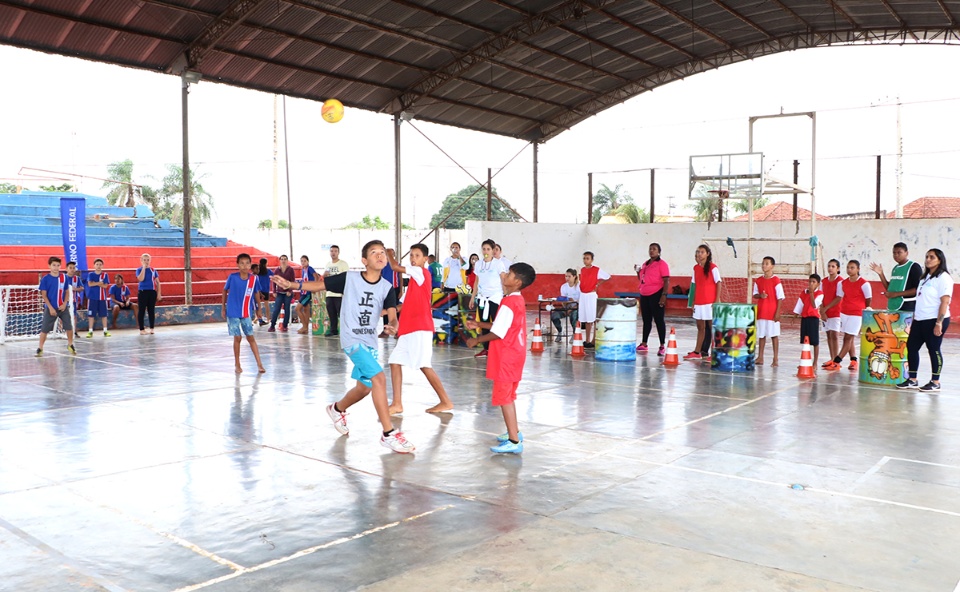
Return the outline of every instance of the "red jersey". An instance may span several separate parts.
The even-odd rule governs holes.
[[[838,275],[835,280],[830,280],[829,277],[823,279],[821,285],[822,290],[824,297],[823,302],[825,306],[829,304],[837,297],[837,288],[842,277]],[[841,305],[839,304],[831,308],[826,311],[827,318],[839,318]]]
[[[819,307],[817,304],[818,298],[821,302],[825,302],[824,298],[824,294],[822,290],[818,290],[811,295],[808,288],[802,292],[799,297],[799,304],[800,314],[801,318],[820,318]]]
[[[520,382],[526,355],[526,309],[524,299],[518,291],[506,296],[501,300],[497,314],[498,320],[506,309],[513,317],[506,333],[502,338],[490,342],[486,376],[488,379],[499,382]]]
[[[719,280],[720,282],[718,267],[711,262],[708,272],[704,274],[703,266],[695,265],[693,269],[693,280],[695,284],[695,294],[694,305],[707,305],[716,302]]]
[[[597,287],[600,268],[596,266],[592,266],[588,268],[587,267],[581,268],[580,275],[580,285],[581,293],[587,293],[594,292]]]
[[[408,284],[397,334],[400,336],[417,331],[434,331],[434,325],[432,313],[432,284],[430,272],[422,268],[406,268],[412,280]],[[400,277],[398,271],[394,277]]]
[[[774,320],[775,315],[778,302],[785,298],[780,279],[776,275],[769,278],[761,276],[754,280],[754,295],[761,295],[766,294],[766,298],[757,298],[756,302],[757,308],[757,319],[764,320]]]
[[[841,314],[852,316],[860,316],[866,307],[866,297],[863,287],[867,282],[863,277],[859,277],[855,282],[848,279],[842,280],[842,287],[843,297],[839,306]]]

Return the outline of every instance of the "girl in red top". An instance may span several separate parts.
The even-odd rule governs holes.
[[[840,262],[836,259],[831,259],[827,264],[828,277],[823,279],[821,285],[824,306],[821,306],[820,314],[826,333],[830,357],[823,365],[824,369],[840,351],[840,311],[839,302],[834,306],[839,282],[843,280],[840,275]]]
[[[712,308],[713,304],[720,301],[720,285],[721,279],[718,267],[712,261],[712,252],[709,246],[705,244],[700,244],[695,253],[697,265],[694,266],[692,280],[695,285],[694,309],[693,316],[697,325],[697,339],[695,349],[683,357],[687,360],[710,360],[710,346],[712,342]]]
[[[467,347],[474,348],[478,343],[490,342],[486,377],[493,381],[492,405],[501,407],[507,431],[498,437],[499,445],[490,448],[492,452],[520,454],[523,450],[523,437],[518,427],[515,403],[517,387],[521,378],[526,356],[526,306],[520,291],[533,283],[536,278],[535,270],[527,263],[514,263],[507,274],[502,276],[503,296],[493,324],[471,320],[467,322],[467,329],[489,328],[490,332],[479,337],[471,337],[466,340]]]
[[[469,264],[468,268],[464,271],[465,276],[464,281],[465,285],[471,287],[475,285],[476,278],[475,267],[480,257],[476,254],[471,254],[469,257]]]
[[[841,331],[843,335],[843,345],[840,351],[827,366],[823,367],[828,370],[836,370],[840,368],[843,356],[849,354],[851,362],[848,368],[855,371],[859,365],[856,356],[856,338],[860,331],[863,311],[871,305],[872,295],[871,285],[859,275],[860,267],[859,261],[851,260],[847,265],[848,278],[839,283],[836,296],[832,304],[839,303],[841,323]]]

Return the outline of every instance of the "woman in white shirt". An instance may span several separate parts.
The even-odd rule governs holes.
[[[560,286],[560,297],[566,300],[557,302],[554,309],[551,313],[551,320],[557,331],[555,342],[557,343],[561,342],[562,324],[562,318],[569,316],[571,325],[575,325],[578,321],[578,314],[577,303],[580,297],[578,274],[575,269],[570,268],[565,271],[565,283]]]
[[[940,378],[943,362],[940,350],[943,336],[950,323],[949,306],[953,290],[953,278],[948,274],[947,263],[943,251],[939,249],[931,249],[925,255],[925,272],[917,289],[916,306],[907,342],[908,358],[908,379],[897,386],[902,389],[918,389],[927,392],[936,392],[940,390]],[[932,380],[920,388],[916,379],[919,366],[919,352],[923,345],[927,346],[932,368]]]
[[[474,268],[476,279],[473,289],[470,304],[470,309],[479,308],[479,319],[483,322],[493,322],[503,295],[503,289],[501,281],[501,274],[508,272],[503,267],[499,259],[494,258],[495,241],[488,239],[482,242],[482,260],[478,262]],[[488,352],[488,342],[483,342],[483,349],[474,356],[476,357],[486,356]],[[488,329],[483,329],[482,334],[490,333]]]

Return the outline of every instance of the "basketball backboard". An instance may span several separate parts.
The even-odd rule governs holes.
[[[690,156],[689,184],[689,199],[711,199],[719,197],[726,199],[755,199],[761,197],[764,192],[763,153],[735,153],[733,154],[701,155]]]

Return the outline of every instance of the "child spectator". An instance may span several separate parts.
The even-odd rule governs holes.
[[[251,257],[245,253],[240,253],[236,260],[239,271],[230,275],[227,280],[223,289],[221,315],[223,319],[227,321],[229,335],[233,336],[233,348],[235,360],[235,373],[243,373],[240,361],[240,349],[242,337],[246,337],[256,360],[259,373],[265,373],[253,331],[252,319],[259,305],[259,280],[257,276],[251,273]]]
[[[432,288],[435,289],[442,288],[444,275],[443,270],[443,266],[436,261],[436,257],[433,255],[429,255],[428,259],[429,263],[429,269],[432,279]]]
[[[808,283],[808,288],[801,293],[794,308],[793,312],[801,317],[800,334],[800,343],[803,344],[806,338],[813,349],[813,368],[817,365],[819,349],[820,308],[824,299],[824,295],[821,289],[821,277],[815,273],[809,276]]]
[[[831,259],[827,264],[828,276],[822,280],[821,287],[824,296],[823,300],[824,304],[820,311],[820,316],[823,321],[827,339],[830,358],[821,366],[825,368],[831,364],[834,357],[840,352],[840,312],[839,299],[837,299],[837,292],[839,284],[842,280],[840,273],[840,262],[836,259]]]
[[[594,326],[596,319],[597,304],[598,298],[597,291],[601,284],[611,278],[610,274],[598,267],[593,265],[594,253],[587,251],[583,253],[584,266],[580,271],[579,318],[584,329],[584,348],[594,348]]]
[[[453,242],[450,247],[451,252],[451,256],[443,260],[443,286],[444,292],[452,293],[456,291],[463,282],[463,275],[461,272],[466,262],[463,258],[460,251],[461,248],[459,242]]]
[[[559,343],[563,340],[561,335],[563,331],[562,319],[566,317],[570,319],[570,324],[575,326],[578,321],[579,316],[577,306],[581,295],[578,274],[575,269],[568,268],[565,273],[565,283],[560,286],[560,296],[555,307],[551,312],[551,322],[557,330],[555,338],[555,343]]]
[[[87,338],[92,338],[96,317],[102,319],[104,337],[110,337],[107,325],[107,305],[109,298],[109,288],[111,287],[108,274],[103,271],[103,260],[98,258],[94,261],[95,269],[88,274],[86,292],[88,303],[88,320],[89,324]]]
[[[781,308],[785,295],[780,279],[774,273],[775,261],[773,257],[768,256],[763,258],[762,263],[763,275],[754,280],[753,295],[758,299],[756,325],[758,342],[758,352],[755,364],[763,365],[766,340],[769,336],[772,342],[773,354],[773,361],[771,365],[775,367],[779,365],[778,360]]]
[[[434,325],[432,313],[432,289],[428,271],[425,266],[427,260],[428,246],[417,243],[410,248],[410,265],[405,267],[400,265],[392,248],[387,250],[389,265],[397,275],[404,273],[410,277],[397,332],[398,340],[389,358],[393,390],[393,403],[388,407],[391,415],[403,413],[402,396],[402,366],[417,368],[421,370],[440,400],[438,404],[427,409],[427,413],[438,413],[452,411],[453,405],[439,377],[432,367],[432,360]]]
[[[856,355],[856,338],[861,328],[863,311],[871,305],[872,295],[871,285],[859,275],[860,269],[859,261],[851,260],[847,265],[848,278],[839,283],[836,296],[833,305],[839,301],[840,307],[841,329],[843,336],[843,344],[841,350],[828,366],[824,368],[828,370],[837,370],[841,368],[841,364],[845,355],[849,354],[851,359],[848,369],[855,370],[859,367]]]
[[[112,328],[116,330],[117,321],[120,311],[125,310],[131,310],[135,320],[138,315],[138,305],[132,302],[130,289],[125,285],[123,276],[120,274],[115,275],[115,285],[111,286],[110,291],[112,314]]]
[[[260,304],[258,310],[258,323],[261,327],[267,325],[269,321],[267,320],[270,316],[269,306],[270,284],[270,277],[273,275],[268,266],[268,262],[266,258],[261,258],[259,262],[257,274],[258,276],[258,289],[260,292]]]
[[[480,256],[476,254],[470,254],[468,261],[468,267],[463,271],[464,283],[468,288],[472,288],[475,284],[476,278],[475,268]]]
[[[82,276],[82,272],[78,270],[76,262],[72,261],[68,261],[66,265],[66,274],[70,286],[73,290],[74,302],[74,311],[79,318],[79,311],[81,310],[84,298],[85,286]],[[75,337],[79,337],[79,328],[75,324],[73,329]]]
[[[73,344],[74,334],[72,319],[69,308],[70,301],[69,290],[72,281],[64,274],[60,272],[61,261],[59,257],[53,256],[48,259],[49,273],[41,278],[38,289],[44,305],[42,316],[42,322],[38,348],[35,355],[41,357],[48,332],[54,330],[58,319],[62,322],[63,329],[67,336],[69,353],[76,355],[76,350]]]
[[[381,241],[375,240],[365,244],[362,249],[362,260],[364,271],[350,271],[310,282],[290,282],[275,274],[273,282],[283,289],[296,288],[310,291],[329,290],[343,294],[340,339],[341,346],[354,365],[352,376],[357,382],[340,400],[326,407],[326,411],[338,432],[343,435],[349,434],[346,419],[347,409],[372,393],[373,403],[382,427],[381,445],[399,453],[412,453],[416,448],[392,424],[386,390],[386,377],[377,359],[378,349],[376,325],[383,309],[387,309],[390,320],[385,329],[391,335],[396,333],[397,324],[394,292],[390,283],[382,278],[382,270],[387,264],[386,249]]]
[[[310,330],[312,311],[312,304],[313,296],[312,292],[304,291],[299,294],[298,306],[297,311],[301,326],[297,334],[308,334]],[[318,276],[315,269],[310,266],[308,257],[304,255],[300,257],[301,271],[301,276],[300,280],[303,282],[314,281]]]
[[[466,325],[470,329],[487,326],[491,332],[479,337],[471,337],[466,340],[468,347],[475,347],[478,342],[491,342],[486,377],[493,381],[492,404],[500,407],[507,430],[498,437],[498,445],[490,448],[493,453],[523,453],[523,437],[519,429],[515,404],[517,391],[526,357],[526,307],[520,291],[535,282],[536,273],[530,265],[516,262],[502,280],[503,289],[505,294],[493,323],[483,323],[471,320]]]
[[[482,252],[483,260],[478,263],[474,270],[476,277],[469,306],[470,310],[479,309],[479,320],[485,323],[492,322],[496,316],[499,305],[503,297],[502,276],[506,272],[499,260],[493,257],[495,242],[489,238],[482,242]],[[483,346],[482,350],[474,355],[480,357],[488,355],[489,348],[488,341],[479,341]],[[487,334],[489,330],[481,326],[483,334]]]
[[[693,317],[696,321],[697,333],[696,349],[684,356],[684,360],[710,360],[710,348],[713,340],[712,329],[712,320],[713,304],[720,302],[720,290],[721,276],[718,268],[712,261],[712,251],[708,245],[700,244],[695,252],[696,264],[693,269],[692,281],[695,285],[693,303]]]

